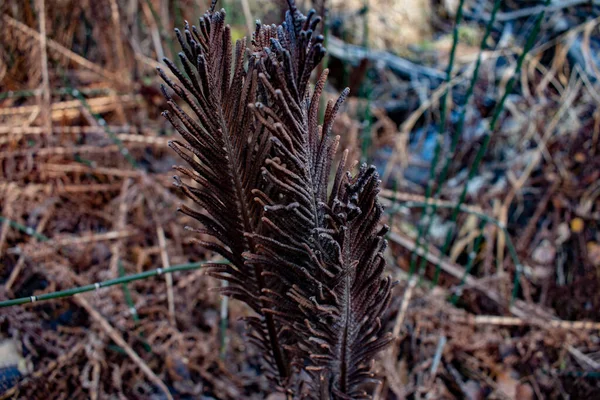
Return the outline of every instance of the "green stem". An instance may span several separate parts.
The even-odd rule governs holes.
[[[438,129],[438,134],[436,138],[436,143],[429,173],[429,177],[425,193],[425,197],[426,201],[430,198],[434,180],[435,173],[441,150],[446,123],[447,107],[447,97],[449,92],[450,82],[452,78],[452,74],[459,37],[459,28],[463,15],[464,0],[460,0],[455,18],[453,30],[453,40],[452,47],[450,52],[448,65],[446,71],[446,77],[445,81],[446,87],[441,97],[440,121]],[[411,257],[409,274],[411,275],[415,272],[416,262],[421,245],[422,239],[424,234],[426,235],[429,229],[424,230],[423,221],[426,214],[429,215],[429,211],[426,207],[421,214],[415,249]]]
[[[120,152],[123,156],[133,168],[137,169],[138,167],[136,160],[132,157],[129,151],[122,141],[118,137],[110,128],[106,120],[100,115],[94,113],[86,99],[79,90],[73,88],[71,92],[72,96],[78,99],[87,110],[93,117],[97,121],[98,125],[102,127],[113,143],[118,147]]]
[[[480,44],[480,48],[474,69],[459,118],[459,121],[452,137],[450,149],[439,177],[436,185],[436,189],[433,197],[436,199],[438,198],[449,171],[450,165],[457,147],[459,138],[461,137],[464,130],[464,124],[466,115],[466,111],[474,92],[475,85],[477,81],[482,60],[482,54],[486,47],[487,42],[501,2],[501,0],[496,0],[493,7],[490,20],[488,21],[484,35]],[[431,217],[437,209],[435,203],[430,210],[427,228],[425,230],[425,236],[430,231],[433,219]],[[419,269],[424,268],[425,262],[424,257],[419,265]],[[436,267],[436,276],[439,275],[439,263]]]
[[[126,283],[122,283],[122,288],[124,295],[125,300],[131,312],[134,322],[136,326],[139,324],[140,320],[137,310],[130,291]],[[121,261],[122,260],[118,260],[119,277],[123,277],[126,276],[124,267]]]
[[[452,305],[456,305],[462,293],[462,288],[465,282],[466,278],[470,273],[474,264],[476,258],[480,247],[484,237],[484,229],[487,222],[485,220],[481,220],[479,228],[480,233],[475,240],[472,251],[469,253],[467,263],[465,267],[465,271],[462,277],[460,282],[458,291],[453,294],[451,300]],[[436,285],[440,269],[436,269],[436,278],[432,283],[432,285]]]
[[[485,135],[477,153],[474,161],[470,168],[467,179],[464,184],[458,202],[453,210],[451,219],[452,227],[448,232],[442,250],[442,255],[446,254],[452,239],[460,206],[465,201],[468,184],[475,174],[483,157],[487,150],[492,133],[495,129],[506,100],[509,94],[511,93],[515,83],[520,74],[526,56],[531,49],[540,30],[545,11],[541,11],[537,16],[533,31],[528,37],[522,52],[518,59],[514,74],[508,82],[505,90],[500,100],[497,104],[492,115],[490,122],[488,131]],[[516,263],[515,279],[513,289],[513,296],[510,302],[514,301],[516,294],[518,291],[519,279],[522,268],[521,263]],[[509,246],[509,253],[517,252]],[[545,5],[549,4],[550,0],[546,0]]]
[[[5,217],[0,216],[0,223],[7,221],[10,226],[30,236],[34,237],[41,242],[50,240],[48,237],[35,231],[35,229],[21,224],[15,221],[9,219]]]
[[[510,236],[506,226],[494,218],[483,213],[468,209],[461,204],[454,205],[452,204],[438,204],[437,207],[446,209],[449,208],[454,208],[455,210],[457,206],[459,211],[471,214],[488,223],[491,223],[501,229],[504,235],[505,235],[506,243],[511,258],[516,267],[516,271],[520,274],[523,270],[523,266],[520,261],[515,247]],[[431,204],[426,202],[407,201],[402,204],[403,207],[414,208],[425,208],[431,206]],[[386,209],[386,213],[393,213],[399,211],[400,207]],[[445,255],[445,251],[442,251],[440,259]],[[435,267],[439,269],[439,264]]]
[[[229,298],[225,296],[221,296],[220,313],[220,328],[219,326],[220,334],[220,352],[219,350],[220,359],[225,359],[227,347],[227,331],[229,319],[228,306],[228,302]],[[222,283],[223,287],[227,287],[229,282],[223,281]]]
[[[0,308],[46,300],[50,300],[72,296],[78,294],[92,291],[111,286],[124,284],[135,281],[145,279],[151,277],[174,272],[196,270],[211,262],[205,261],[199,262],[176,265],[168,268],[160,268],[136,274],[129,275],[104,281],[60,291],[42,294],[38,296],[32,296],[3,301],[0,302]]]

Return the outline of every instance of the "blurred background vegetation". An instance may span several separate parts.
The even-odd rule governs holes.
[[[398,281],[387,323],[397,339],[375,364],[384,378],[376,387],[376,399],[563,399],[600,399],[600,2],[593,0],[297,0],[300,10],[316,9],[325,19],[321,27],[329,54],[325,62],[331,73],[326,95],[335,98],[346,85],[352,92],[333,130],[355,159],[377,165],[385,185],[386,223],[390,225],[389,272]],[[175,59],[178,48],[172,28],[194,23],[210,5],[206,0],[3,0],[0,11],[0,301],[43,294],[161,268],[208,260],[213,256],[194,245],[184,225],[194,223],[175,211],[183,199],[172,185],[172,166],[180,163],[166,143],[176,135],[160,114],[165,107],[155,69],[164,57]],[[198,270],[154,277],[67,298],[0,309],[0,398],[185,399],[277,399],[259,370],[259,357],[246,343],[240,318],[249,312],[237,302],[227,302],[209,289],[220,284]],[[250,37],[256,18],[268,23],[280,23],[287,7],[284,0],[223,0],[217,6],[225,8],[235,38]]]

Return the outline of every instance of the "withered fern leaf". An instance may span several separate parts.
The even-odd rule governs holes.
[[[257,252],[246,256],[251,264],[264,266],[265,274],[277,281],[279,290],[266,292],[262,299],[270,305],[263,312],[275,315],[280,323],[294,331],[298,341],[294,349],[290,349],[311,375],[313,389],[305,397],[323,399],[353,399],[370,397],[366,387],[371,380],[370,363],[374,355],[389,342],[390,336],[382,335],[380,319],[390,300],[391,280],[383,277],[386,227],[378,227],[383,210],[377,198],[380,182],[375,168],[363,166],[353,176],[346,165],[347,151],[338,166],[333,184],[328,185],[334,155],[340,138],[330,136],[333,121],[348,92],[344,91],[337,101],[328,103],[323,125],[318,124],[318,108],[327,73],[321,76],[312,95],[307,95],[298,103],[282,95],[292,90],[287,86],[293,72],[286,67],[287,50],[280,47],[270,59],[272,76],[259,75],[271,98],[272,108],[262,104],[255,106],[257,116],[272,133],[273,156],[266,159],[263,172],[272,186],[272,197],[255,189],[264,206],[263,231],[250,235],[255,240]]]
[[[181,109],[163,85],[163,91],[170,109],[163,114],[187,142],[174,140],[170,145],[193,169],[176,167],[180,173],[196,183],[190,186],[177,178],[177,182],[185,194],[204,209],[205,214],[182,205],[181,211],[199,221],[203,228],[193,230],[217,240],[209,241],[198,240],[199,244],[224,256],[232,264],[208,266],[208,273],[227,280],[230,285],[222,290],[224,294],[245,302],[262,317],[255,333],[260,339],[268,365],[276,366],[278,375],[283,381],[289,376],[289,368],[278,340],[278,328],[270,315],[263,315],[260,296],[266,286],[260,265],[246,265],[243,254],[254,249],[253,239],[244,234],[257,231],[261,223],[261,207],[254,200],[253,189],[261,186],[261,168],[270,149],[269,135],[260,123],[256,124],[247,104],[256,102],[258,87],[259,56],[246,57],[245,40],[237,41],[233,59],[230,28],[224,22],[225,12],[210,10],[199,20],[199,27],[186,25],[183,33],[175,31],[183,51],[178,54],[185,72],[180,71],[171,60],[165,59],[165,63],[179,82],[175,82],[159,67],[158,72],[166,83],[189,107],[188,111]]]
[[[377,197],[380,183],[375,167],[362,166],[352,175],[345,151],[336,170],[333,182],[329,183],[339,139],[331,136],[333,122],[349,91],[344,91],[338,100],[327,103],[323,125],[318,123],[319,105],[327,76],[327,70],[320,76],[313,90],[309,88],[310,75],[324,56],[323,38],[314,32],[320,19],[310,12],[306,17],[297,10],[293,1],[289,0],[289,10],[282,25],[257,25],[249,48],[242,39],[232,48],[230,29],[224,24],[225,11],[214,11],[214,5],[200,20],[199,27],[186,25],[183,33],[175,31],[183,50],[179,55],[183,68],[182,72],[169,60],[164,61],[178,82],[159,69],[160,75],[173,92],[188,105],[185,109],[178,105],[165,87],[163,91],[170,109],[164,114],[186,141],[172,141],[171,146],[192,168],[176,167],[180,173],[195,183],[191,186],[177,179],[178,184],[186,195],[202,208],[202,212],[182,206],[181,210],[200,222],[202,227],[194,230],[214,240],[197,240],[201,245],[226,257],[232,265],[210,267],[207,273],[231,283],[222,293],[247,303],[258,315],[248,319],[251,339],[262,351],[278,384],[297,397],[320,399],[348,399],[369,398],[369,385],[372,380],[370,365],[375,354],[389,342],[389,336],[383,335],[380,319],[390,299],[391,279],[383,277],[386,227],[379,227],[382,209]],[[300,371],[308,372],[310,390],[300,384]]]

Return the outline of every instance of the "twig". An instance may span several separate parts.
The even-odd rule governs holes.
[[[121,334],[115,329],[111,325],[101,314],[92,307],[86,299],[77,294],[74,298],[77,303],[86,310],[91,317],[96,321],[113,341],[114,342],[123,349],[132,360],[148,378],[152,382],[165,393],[166,399],[173,400],[173,398],[164,382],[156,375],[144,361],[129,345],[123,338]]]
[[[402,246],[411,251],[417,251],[419,255],[425,257],[429,262],[436,263],[440,263],[442,269],[459,280],[465,276],[463,268],[456,264],[450,262],[437,255],[435,255],[431,249],[427,251],[423,248],[416,250],[415,242],[411,239],[391,231],[388,235],[389,240]],[[496,294],[488,291],[488,289],[482,286],[476,279],[469,275],[464,278],[466,284],[484,291],[491,299],[500,304],[502,304],[501,298]]]
[[[173,280],[171,274],[165,274],[165,280],[167,288],[167,297],[169,318],[171,325],[175,326],[176,322],[175,317],[175,309],[173,289]],[[169,259],[166,246],[165,232],[161,224],[157,222],[156,229],[157,233],[163,269],[168,269],[170,265]]]
[[[27,244],[22,248],[18,246],[9,249],[9,253],[16,254],[29,253],[29,257],[35,258],[43,256],[53,252],[60,248],[68,246],[105,241],[114,240],[134,235],[138,232],[130,230],[123,230],[121,231],[113,231],[105,233],[95,233],[91,232],[87,234],[62,238],[55,238],[45,241],[43,245],[37,244]]]
[[[460,211],[468,213],[475,216],[484,221],[495,225],[503,231],[508,249],[511,257],[518,271],[521,271],[523,268],[509,233],[505,225],[501,222],[486,214],[481,211],[477,211],[474,207],[465,207],[464,204],[445,202],[437,202],[437,208],[449,208],[458,209]],[[402,206],[409,207],[428,207],[430,202],[424,203],[426,202],[405,201]],[[393,213],[397,211],[397,207],[393,207],[385,211],[389,213]],[[445,255],[446,249],[444,249],[440,252]]]
[[[450,206],[454,207],[457,203],[450,201],[432,198],[426,199],[425,196],[417,194],[395,191],[387,189],[381,189],[380,194],[384,199],[384,206],[388,207],[392,206],[396,206],[395,202],[421,203],[424,205],[431,205],[435,204],[440,207],[446,207]],[[461,210],[465,212],[484,212],[478,205],[461,204]]]
[[[10,220],[8,218],[4,218],[2,225],[0,229],[0,258],[2,255],[2,253],[4,245],[8,232]],[[7,208],[6,205],[5,208]]]
[[[555,191],[557,190],[560,184],[560,180],[558,179],[553,182],[553,183],[549,190],[545,194],[543,198],[539,201],[533,216],[529,220],[525,228],[520,235],[519,241],[517,245],[517,251],[523,251],[527,249],[535,232],[537,225],[537,223],[546,211],[546,208]]]
[[[132,179],[125,179],[122,184],[121,189],[119,206],[117,220],[114,228],[118,231],[124,230],[125,226],[125,222],[127,214],[128,205],[126,201],[128,189]],[[109,264],[110,276],[114,278],[118,276],[118,264],[120,256],[121,240],[116,240],[111,247],[111,259]]]
[[[330,36],[327,46],[327,50],[332,56],[351,63],[357,63],[363,59],[367,59],[371,61],[384,64],[393,71],[405,77],[413,77],[416,75],[422,75],[437,82],[443,80],[445,75],[441,72],[435,69],[417,64],[388,52],[369,49],[364,48],[360,46],[344,43],[341,39]]]
[[[600,5],[600,0],[562,0],[551,5],[542,5],[520,9],[515,11],[498,13],[497,20],[501,22],[527,17],[538,14],[542,12],[551,12],[560,10],[565,8],[569,8],[584,4],[593,5]],[[489,19],[489,15],[485,15],[480,16],[485,19]]]
[[[79,55],[59,44],[51,39],[46,39],[46,46],[51,49],[95,73],[112,82],[117,82],[118,80],[116,76]],[[18,21],[6,14],[3,14],[2,19],[10,26],[37,40],[40,40],[40,33],[30,28],[26,25]]]
[[[120,103],[120,105],[132,107],[136,106],[143,101],[142,95],[120,95],[116,97],[113,95],[92,98],[86,101],[92,113],[98,114],[112,111],[116,109],[116,103]],[[52,119],[57,120],[67,117],[73,118],[80,116],[81,104],[81,100],[77,99],[55,103],[51,104],[52,114]],[[0,108],[0,116],[5,116],[28,115],[39,109],[39,105],[34,105],[30,106],[24,106]],[[69,95],[74,93],[72,87]],[[4,128],[10,131],[9,128]]]
[[[0,222],[2,222],[2,226],[0,229],[0,258],[2,257],[4,244],[8,235],[8,231],[10,226],[16,227],[23,226],[19,224],[15,226],[16,223],[11,220],[12,216],[13,208],[13,203],[16,199],[17,195],[16,191],[14,189],[14,185],[8,183],[8,190],[6,190],[7,193],[4,199],[3,212],[7,217],[0,217]]]
[[[572,346],[568,344],[567,349],[572,356],[577,359],[580,364],[584,364],[583,367],[587,367],[596,370],[600,370],[600,363],[592,359],[591,358]]]
[[[5,284],[5,291],[10,292],[13,285],[20,273],[25,262],[25,254],[21,254],[19,258],[8,279]],[[46,238],[42,234],[47,222],[49,219],[54,208],[54,205],[47,206],[47,211],[37,226],[35,231],[36,235],[33,238],[34,243],[41,237]]]
[[[73,172],[88,174],[92,174],[110,176],[128,178],[139,178],[143,175],[143,171],[129,170],[125,170],[117,168],[94,167],[81,164],[62,164],[44,163],[40,162],[38,165],[40,170],[46,171],[50,174],[66,173]]]
[[[417,251],[416,248],[414,240],[391,231],[388,235],[388,239],[404,247],[409,251],[416,251],[418,255],[425,258],[431,263],[438,265],[450,275],[460,280],[464,280],[464,284],[477,289],[497,304],[504,306],[505,303],[500,295],[495,291],[485,286],[472,276],[465,273],[465,269],[457,264],[451,262],[437,254],[434,254],[434,250],[430,248],[426,250],[422,248]],[[527,313],[519,307],[516,303],[508,308],[512,314],[523,319],[527,317]]]
[[[441,360],[444,348],[447,342],[447,337],[443,334],[439,339],[433,359],[430,371],[431,376],[430,377],[430,382],[433,382],[437,373],[438,368]]]
[[[567,321],[554,319],[528,318],[498,316],[482,315],[474,315],[470,314],[466,316],[451,316],[452,321],[463,323],[478,325],[516,326],[521,326],[534,325],[545,328],[549,327],[577,331],[581,330],[588,331],[600,331],[600,322],[584,321]]]
[[[45,0],[36,0],[36,5],[38,9],[40,33],[38,37],[40,45],[40,57],[42,76],[42,102],[41,106],[44,124],[46,131],[46,135],[50,136],[52,133],[52,122],[50,114],[50,107],[51,101],[49,83],[47,48],[46,21],[45,4]]]
[[[249,34],[252,34],[254,31],[254,22],[249,5],[248,0],[241,0],[242,7],[245,19],[245,20]]]
[[[399,338],[402,325],[406,315],[410,301],[412,297],[413,291],[418,281],[418,279],[414,276],[410,278],[408,284],[403,297],[400,309],[396,318],[392,334],[396,340]],[[392,349],[396,350],[398,346],[393,346]]]
[[[160,63],[165,56],[161,41],[161,34],[160,30],[154,15],[156,13],[152,8],[152,3],[148,0],[144,1],[142,0],[141,2],[143,13],[149,24],[151,29],[152,42],[154,46],[156,53],[157,59]],[[153,65],[155,68],[156,64]]]
[[[116,145],[109,145],[102,147],[95,145],[84,145],[80,146],[52,147],[30,150],[20,150],[0,152],[0,160],[3,159],[14,158],[20,156],[36,156],[38,157],[43,156],[62,155],[85,154],[104,154],[113,152],[121,152],[123,147]],[[128,148],[135,147],[143,147],[149,144],[158,145],[157,143],[148,143],[141,141],[133,141],[128,146]]]
[[[120,21],[120,17],[118,5],[116,0],[110,0],[111,10],[111,16],[113,24],[115,31],[113,35],[116,41],[116,49],[118,64],[116,73],[117,72],[120,77],[124,78],[126,83],[129,83],[129,76],[125,74],[124,68],[126,68],[125,59],[125,55],[122,38],[122,33]]]
[[[46,193],[47,195],[68,194],[100,192],[118,191],[121,185],[119,182],[114,184],[79,184],[63,185],[65,186],[54,184],[30,184],[23,187],[16,187],[14,190],[22,196],[31,197],[40,192]],[[8,185],[4,183],[0,183],[0,191],[5,191]],[[0,220],[4,220],[1,216]]]

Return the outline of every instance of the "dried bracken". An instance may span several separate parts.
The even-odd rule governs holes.
[[[319,105],[327,74],[323,73],[311,95],[308,85],[312,71],[324,56],[323,38],[314,33],[320,19],[302,15],[291,0],[285,22],[280,26],[257,24],[250,48],[246,50],[244,40],[237,41],[233,60],[229,29],[224,23],[225,12],[212,9],[201,18],[199,28],[186,26],[183,34],[177,30],[177,37],[183,49],[180,58],[185,74],[169,60],[164,60],[180,83],[175,83],[159,68],[160,74],[170,88],[187,103],[194,115],[184,111],[164,89],[171,111],[164,114],[188,143],[174,141],[172,147],[194,169],[178,168],[181,173],[195,182],[194,187],[176,180],[187,196],[205,209],[205,214],[182,206],[182,211],[202,223],[203,228],[194,230],[212,237],[218,242],[198,241],[201,245],[222,255],[232,262],[229,266],[211,266],[207,273],[230,282],[222,293],[246,302],[258,315],[248,319],[252,339],[263,351],[268,369],[281,387],[300,397],[327,399],[369,398],[365,383],[371,382],[370,363],[375,353],[388,343],[389,337],[382,334],[380,318],[389,301],[391,281],[382,277],[385,264],[382,254],[386,229],[378,227],[383,210],[377,199],[380,182],[375,167],[362,166],[354,176],[346,163],[346,152],[339,163],[332,187],[328,184],[339,139],[330,135],[334,119],[349,91],[344,91],[338,100],[327,105],[323,125],[318,124]],[[309,372],[311,391],[303,390],[297,372],[303,369]]]

